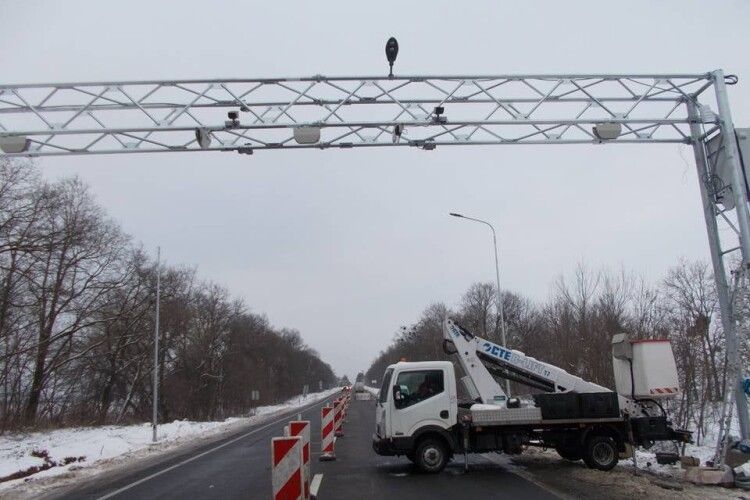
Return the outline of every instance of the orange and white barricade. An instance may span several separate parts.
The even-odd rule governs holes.
[[[334,445],[335,443],[334,432],[334,419],[335,411],[334,407],[328,406],[321,407],[321,453],[320,460],[323,461],[336,460]]]
[[[303,438],[298,436],[272,438],[272,487],[274,500],[304,500],[303,461]]]
[[[340,437],[344,436],[343,427],[343,417],[344,403],[343,399],[338,399],[334,401],[334,410],[335,408],[334,417],[334,433],[336,437]]]
[[[303,456],[303,470],[304,494],[306,499],[310,499],[310,483],[311,479],[310,468],[310,421],[290,421],[289,424],[290,436],[302,436],[303,448],[302,454]]]

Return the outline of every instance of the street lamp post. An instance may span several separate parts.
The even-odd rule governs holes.
[[[481,223],[486,225],[491,229],[493,238],[493,245],[496,269],[496,282],[497,292],[496,296],[497,302],[497,309],[500,321],[502,342],[504,347],[508,348],[506,336],[506,329],[504,315],[504,309],[502,301],[500,285],[500,278],[498,252],[496,233],[495,229],[489,222],[456,213],[450,213],[451,216]],[[510,398],[510,381],[506,378],[506,395]]]

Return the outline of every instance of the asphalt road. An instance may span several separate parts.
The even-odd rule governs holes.
[[[73,488],[51,492],[50,498],[84,500],[164,499],[199,500],[262,499],[267,500],[271,498],[270,443],[272,437],[283,436],[283,426],[301,412],[303,419],[311,420],[312,430],[320,429],[320,408],[328,399],[244,429],[240,432],[217,441],[177,453],[158,461],[134,467],[127,471],[104,475]],[[311,434],[311,446],[313,450],[320,450],[320,431]]]
[[[539,486],[513,473],[503,466],[479,456],[472,457],[469,473],[465,473],[462,459],[451,463],[440,475],[427,475],[417,472],[406,458],[379,457],[371,450],[371,437],[374,426],[374,401],[354,401],[349,408],[348,422],[344,423],[345,436],[338,439],[336,445],[337,461],[320,463],[320,408],[323,402],[302,409],[303,418],[312,420],[312,474],[323,474],[318,498],[324,500],[404,498],[409,499],[470,498],[493,499],[554,499],[558,497]],[[192,500],[215,499],[271,499],[270,458],[270,439],[283,434],[282,427],[299,411],[294,411],[212,443],[194,447],[119,473],[103,475],[76,487],[51,493],[54,498],[75,499],[185,499]]]

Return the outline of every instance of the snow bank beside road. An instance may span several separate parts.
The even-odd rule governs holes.
[[[283,404],[258,407],[253,416],[233,418],[218,422],[175,421],[159,425],[156,445],[151,443],[151,423],[125,426],[81,427],[25,434],[18,433],[0,437],[0,478],[33,467],[42,467],[45,463],[44,458],[31,455],[36,451],[47,451],[50,460],[61,463],[68,457],[86,457],[82,461],[65,465],[55,466],[32,475],[27,478],[17,479],[0,483],[0,491],[10,488],[27,480],[55,476],[83,467],[87,467],[105,460],[114,459],[142,451],[147,453],[161,451],[185,442],[192,438],[205,437],[234,428],[264,421],[282,412],[292,410],[323,399],[341,390],[337,388],[331,390],[293,398]]]

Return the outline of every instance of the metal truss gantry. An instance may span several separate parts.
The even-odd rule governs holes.
[[[234,151],[247,154],[268,149],[387,147],[414,147],[426,150],[455,145],[674,143],[693,147],[727,347],[729,370],[743,437],[750,437],[747,403],[740,382],[742,376],[729,270],[744,276],[750,261],[750,220],[746,186],[725,86],[737,81],[719,70],[700,74],[431,76],[363,77],[333,77],[188,80],[0,85],[0,144],[9,156],[30,157],[159,152]],[[742,258],[731,260],[738,250]]]
[[[691,135],[685,103],[712,86],[711,74],[681,75],[580,75],[458,76],[346,77],[120,82],[13,85],[0,85],[0,134],[23,135],[30,140],[28,156],[207,150],[251,152],[258,149],[410,146],[431,149],[438,146],[457,145],[594,143],[600,140],[592,131],[592,125],[604,122],[621,124],[623,131],[613,142],[688,143]],[[319,140],[302,144],[295,140],[295,131],[306,128],[320,130]],[[228,111],[237,111],[237,119],[227,119]],[[197,139],[196,129],[211,141]],[[715,116],[706,121],[717,127]]]

